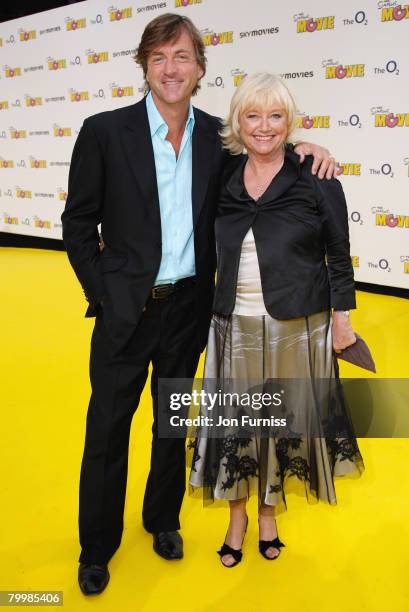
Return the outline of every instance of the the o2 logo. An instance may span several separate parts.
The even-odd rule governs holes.
[[[352,114],[349,118],[349,125],[351,125],[353,127],[362,128],[362,123],[361,123],[359,115],[355,114]]]
[[[388,176],[391,178],[395,177],[394,176],[391,165],[388,163],[384,163],[381,167],[381,172],[384,176]]]
[[[368,24],[368,20],[366,17],[365,11],[360,10],[355,14],[354,19],[355,23],[361,25],[367,26]]]
[[[400,73],[397,61],[393,59],[389,59],[383,66],[375,66],[374,69],[374,73],[379,76],[382,75],[390,75],[399,76]]]
[[[386,67],[386,71],[390,74],[399,75],[399,68],[397,62],[394,60],[389,60],[386,64],[385,69]]]
[[[350,214],[349,219],[350,221],[357,224],[362,226],[363,225],[363,221],[361,217],[361,215],[358,211],[354,211]]]
[[[217,76],[214,80],[207,83],[207,86],[210,87],[224,88],[224,84],[223,77],[219,76]]]
[[[391,272],[391,269],[388,260],[384,258],[383,258],[379,260],[378,264],[379,268],[383,271]]]
[[[101,14],[97,14],[95,18],[93,19],[91,19],[91,24],[95,24],[100,25],[104,23],[103,20],[103,18]]]
[[[82,65],[81,58],[80,56],[76,56],[71,60],[70,61],[70,65],[72,66],[77,65],[75,66],[80,66]]]

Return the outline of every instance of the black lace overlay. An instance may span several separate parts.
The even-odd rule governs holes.
[[[276,506],[276,513],[287,509],[286,494],[292,491],[306,496],[308,502],[314,503],[320,500],[330,504],[337,504],[334,481],[336,477],[359,477],[365,468],[353,430],[340,379],[336,359],[332,352],[332,343],[329,313],[324,312],[294,321],[277,321],[268,317],[213,316],[205,365],[205,376],[221,382],[236,375],[240,380],[258,376],[263,380],[279,376],[291,378],[302,377],[311,381],[311,396],[304,401],[316,404],[314,433],[305,430],[298,434],[299,415],[288,414],[292,433],[286,436],[272,429],[269,436],[260,436],[259,431],[250,428],[244,437],[233,430],[220,438],[203,435],[188,441],[188,457],[190,466],[189,493],[195,495],[200,491],[203,495],[204,503],[245,498],[257,492],[259,502]],[[332,394],[321,394],[314,382],[319,379],[327,380]],[[332,398],[326,404],[322,400],[323,396]],[[299,412],[304,411],[301,403]]]

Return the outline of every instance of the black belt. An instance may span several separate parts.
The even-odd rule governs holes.
[[[175,283],[171,284],[158,285],[152,288],[150,292],[150,297],[153,299],[164,299],[175,293],[177,291],[181,289],[194,286],[196,281],[196,277],[188,277],[179,280]]]

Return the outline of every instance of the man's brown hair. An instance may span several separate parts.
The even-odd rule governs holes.
[[[190,19],[187,17],[171,13],[167,13],[157,17],[148,23],[142,35],[139,46],[134,57],[136,63],[142,67],[145,80],[145,93],[149,91],[149,85],[146,81],[147,66],[150,53],[158,46],[178,39],[184,29],[188,33],[192,41],[197,61],[205,74],[206,68],[205,46],[199,31]],[[200,88],[200,82],[199,80],[191,95],[195,95]]]

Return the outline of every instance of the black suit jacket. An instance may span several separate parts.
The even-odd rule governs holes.
[[[95,316],[102,299],[104,319],[114,341],[119,345],[126,342],[137,324],[159,269],[161,258],[161,223],[154,157],[145,99],[133,105],[97,114],[86,119],[80,131],[72,153],[66,206],[62,215],[63,239],[70,262],[82,286],[89,305],[86,316]],[[216,260],[214,234],[214,223],[220,174],[226,156],[222,149],[219,136],[220,120],[194,107],[195,123],[192,138],[192,196],[195,256],[197,283],[196,291],[198,322],[198,339],[201,348],[205,347],[212,306]],[[105,248],[100,254],[97,227],[100,222]]]
[[[355,286],[349,250],[349,239],[347,209],[341,184],[337,179],[321,180],[311,174],[312,157],[308,157],[301,166],[298,155],[287,148],[283,166],[260,199],[256,203],[246,192],[243,181],[243,173],[246,157],[240,159],[227,165],[223,175],[216,222],[216,240],[218,256],[217,269],[217,281],[214,302],[214,312],[227,315],[232,312],[235,304],[237,278],[242,242],[248,230],[252,227],[256,244],[265,308],[271,316],[278,319],[289,319],[322,311],[332,307],[340,310],[355,308]]]

